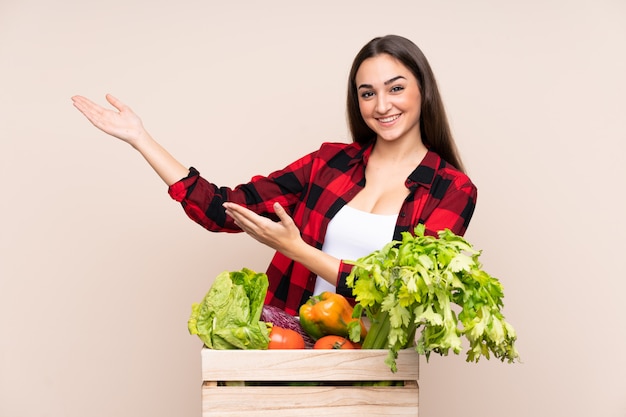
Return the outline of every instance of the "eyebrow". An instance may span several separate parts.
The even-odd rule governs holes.
[[[384,85],[387,85],[392,83],[398,80],[399,79],[406,79],[404,76],[398,75],[384,82]],[[356,89],[367,88],[372,88],[374,87],[370,84],[362,84]]]

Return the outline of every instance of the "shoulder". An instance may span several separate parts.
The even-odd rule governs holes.
[[[356,143],[329,142],[328,142],[323,142],[320,146],[318,153],[329,154],[346,153],[352,155],[356,155],[364,149],[363,145]]]
[[[452,179],[456,184],[470,186],[475,187],[471,179],[466,173],[462,172],[444,160],[442,160],[442,163],[438,171],[440,176]]]
[[[293,171],[305,169],[310,169],[317,170],[327,168],[333,168],[345,170],[349,167],[353,166],[355,162],[363,159],[363,155],[368,148],[355,143],[327,142],[323,142],[318,149],[314,150],[295,161],[290,164],[286,169]]]
[[[351,164],[356,161],[361,160],[371,151],[371,146],[354,143],[328,142],[324,142],[315,153],[316,158],[329,162],[330,161],[336,161],[339,163]]]
[[[456,188],[469,188],[476,189],[476,188],[469,176],[458,169],[443,159],[434,151],[429,151],[418,168],[421,172],[421,181],[433,183],[437,181],[445,181],[446,183],[450,183]]]

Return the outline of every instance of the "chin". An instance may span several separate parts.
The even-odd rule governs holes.
[[[399,135],[391,134],[378,134],[377,136],[377,140],[381,140],[387,142],[392,142],[397,140],[401,138],[400,137]]]

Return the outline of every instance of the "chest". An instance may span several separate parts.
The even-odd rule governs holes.
[[[368,166],[365,171],[365,187],[350,201],[349,205],[354,208],[362,211],[374,214],[396,214],[398,213],[410,191],[405,185],[407,177],[410,173],[412,169],[380,169]]]

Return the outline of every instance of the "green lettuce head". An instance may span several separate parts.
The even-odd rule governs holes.
[[[260,321],[265,297],[269,283],[266,274],[252,271],[245,268],[240,271],[234,272],[223,272],[216,277],[209,291],[201,302],[192,304],[192,312],[188,322],[188,327],[190,334],[196,334],[208,348],[217,349],[267,349],[269,342],[269,329],[265,322]]]

